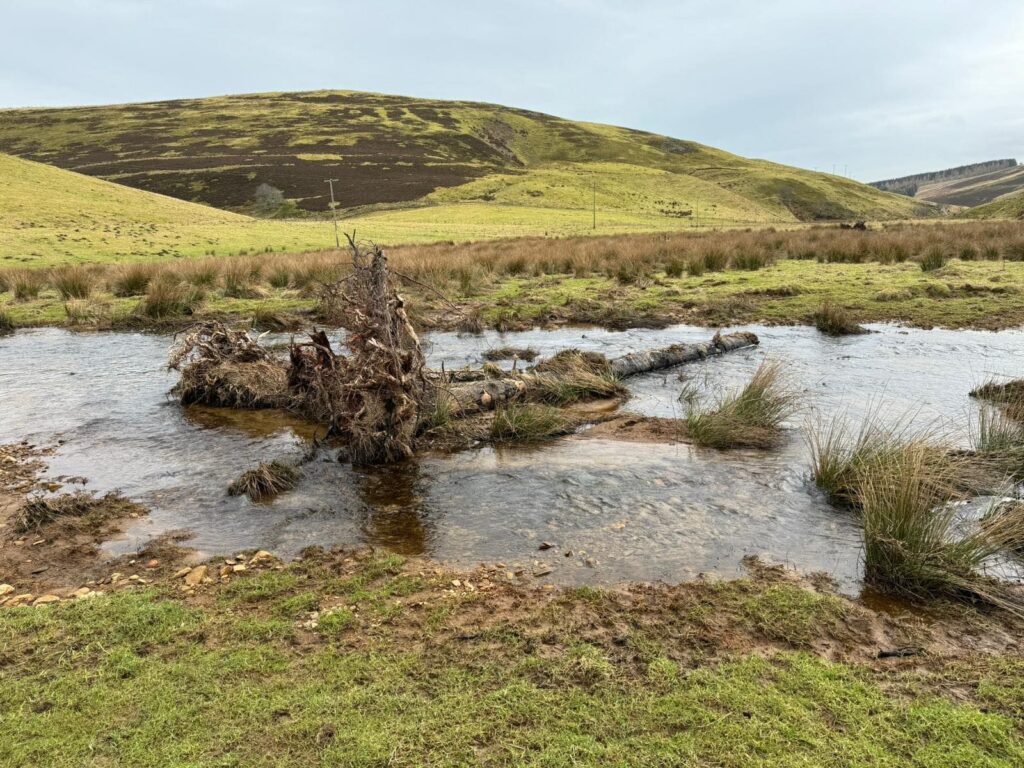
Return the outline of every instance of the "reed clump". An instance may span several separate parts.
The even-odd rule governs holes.
[[[1024,541],[1024,512],[997,504],[985,516],[986,524],[969,525],[961,518],[962,502],[981,493],[994,493],[1004,482],[1007,447],[1001,427],[988,426],[985,441],[991,453],[950,449],[934,431],[913,432],[905,420],[887,428],[871,417],[853,434],[837,419],[810,432],[812,477],[833,502],[857,511],[863,526],[865,580],[878,589],[910,599],[923,600],[938,597],[978,599],[1020,612],[1024,603],[1009,587],[985,574],[990,563],[1010,552],[1013,541]]]
[[[233,496],[244,495],[254,502],[269,500],[281,493],[295,488],[301,475],[299,469],[293,465],[276,460],[268,463],[263,463],[252,469],[245,471],[229,485],[228,493]]]
[[[601,354],[571,349],[566,349],[536,365],[526,377],[527,391],[529,399],[552,405],[562,406],[586,400],[623,397],[627,391],[612,371],[606,358]]]
[[[686,422],[688,435],[696,444],[722,449],[742,447],[771,448],[778,444],[782,435],[782,423],[797,411],[799,397],[786,380],[781,363],[777,361],[764,361],[744,387],[738,391],[726,395],[710,406],[703,406],[691,400]]]
[[[867,330],[856,322],[845,308],[830,301],[825,301],[812,317],[815,327],[821,332],[830,336],[856,335],[867,333]]]
[[[110,282],[110,289],[114,296],[121,297],[130,297],[144,295],[157,270],[156,265],[149,263],[131,263],[117,269],[114,273]]]
[[[159,320],[173,318],[191,314],[202,301],[204,296],[203,292],[189,283],[175,279],[173,275],[162,275],[149,284],[145,295],[138,304],[137,311],[150,319]]]
[[[574,424],[560,409],[548,405],[533,403],[517,403],[498,408],[495,412],[491,428],[491,439],[497,443],[518,442],[533,442],[565,434],[572,430]]]
[[[93,291],[95,279],[93,275],[87,268],[79,266],[73,266],[59,268],[52,271],[49,278],[49,282],[63,300],[80,299],[87,299]]]

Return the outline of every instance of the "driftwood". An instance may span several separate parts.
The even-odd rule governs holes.
[[[634,352],[610,361],[610,370],[616,377],[623,378],[642,373],[660,370],[722,354],[737,349],[758,344],[759,340],[755,334],[748,332],[739,332],[725,335],[718,333],[709,341],[695,344],[676,344],[665,348],[643,352]]]
[[[586,355],[595,368],[602,368],[613,377],[618,379],[669,368],[760,343],[757,336],[749,331],[722,335],[718,333],[708,342],[674,345],[654,350],[632,353],[607,361],[598,355]],[[465,377],[449,384],[447,390],[453,404],[453,411],[459,415],[466,416],[493,409],[499,405],[529,395],[535,374],[528,372],[522,375],[511,375],[500,378],[481,378],[474,381]],[[530,369],[549,379],[562,373],[559,367],[542,364]]]

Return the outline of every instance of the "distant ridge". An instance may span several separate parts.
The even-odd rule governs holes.
[[[873,182],[869,185],[878,189],[940,204],[962,206],[975,206],[985,204],[1007,194],[1013,194],[1024,188],[1024,167],[1020,166],[1016,159],[1008,158],[977,163],[931,172],[915,174],[897,178]]]

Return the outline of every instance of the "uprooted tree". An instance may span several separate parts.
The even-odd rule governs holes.
[[[424,357],[416,334],[407,316],[404,301],[389,277],[386,254],[375,244],[365,250],[349,237],[353,255],[353,272],[340,282],[339,321],[350,332],[347,341],[349,355],[335,354],[324,331],[313,332],[310,343],[292,344],[288,380],[290,392],[303,399],[311,416],[330,425],[332,433],[346,440],[353,463],[389,463],[410,457],[414,451],[415,434],[421,408],[428,391]]]
[[[184,333],[172,351],[169,366],[182,374],[174,392],[183,402],[247,408],[289,408],[329,427],[330,433],[346,442],[349,458],[355,465],[397,462],[414,455],[417,430],[430,419],[424,418],[443,396],[449,404],[452,418],[468,417],[516,400],[532,399],[561,404],[571,400],[613,396],[622,392],[618,379],[681,364],[759,343],[751,333],[717,334],[708,342],[676,345],[608,360],[601,355],[567,350],[523,372],[464,371],[447,373],[427,370],[420,343],[389,273],[386,255],[377,245],[361,246],[349,237],[352,254],[352,273],[323,290],[331,306],[333,321],[348,330],[347,353],[335,352],[325,331],[313,329],[307,342],[291,343],[288,362],[276,358],[245,332],[233,330],[218,322],[201,323]]]

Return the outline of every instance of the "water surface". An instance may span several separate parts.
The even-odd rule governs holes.
[[[652,415],[679,416],[680,372],[707,394],[741,383],[767,355],[784,361],[792,381],[805,393],[809,408],[792,422],[790,438],[778,452],[720,452],[683,445],[642,444],[575,436],[534,448],[484,448],[380,470],[356,470],[325,458],[306,465],[300,487],[268,504],[226,496],[226,485],[245,469],[272,458],[299,458],[313,433],[309,425],[283,414],[181,407],[166,396],[176,377],[165,370],[169,337],[128,333],[76,334],[54,329],[29,330],[0,339],[0,441],[62,442],[49,464],[52,476],[83,476],[98,492],[117,488],[150,507],[153,513],[108,547],[113,552],[131,551],[163,531],[186,528],[195,534],[190,544],[211,555],[259,546],[289,557],[308,545],[372,544],[463,565],[499,561],[524,570],[553,569],[547,578],[560,583],[609,583],[621,580],[681,580],[703,573],[737,576],[743,555],[756,554],[806,570],[827,570],[849,589],[859,580],[859,529],[849,515],[831,508],[807,479],[807,455],[799,430],[805,420],[842,413],[855,422],[872,411],[890,419],[912,412],[918,423],[941,424],[957,441],[966,442],[975,406],[966,394],[992,375],[1020,376],[1024,337],[1021,332],[925,331],[879,326],[869,335],[830,339],[809,328],[755,328],[762,345],[674,370],[630,379],[630,410]],[[431,366],[479,365],[482,352],[492,346],[529,346],[546,355],[569,346],[615,355],[674,342],[707,340],[708,329],[679,326],[660,330],[609,331],[572,329],[472,336],[439,333],[426,336]],[[542,553],[541,541],[556,545]]]

